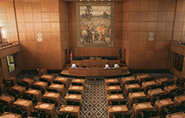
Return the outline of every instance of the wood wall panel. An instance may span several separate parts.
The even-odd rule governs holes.
[[[175,0],[148,0],[150,1],[144,0],[129,0],[123,3],[123,7],[127,8],[123,8],[123,18],[126,18],[126,14],[132,14],[130,19],[126,20],[125,21],[124,19],[122,24],[131,24],[126,28],[122,27],[122,30],[128,34],[123,38],[122,36],[122,42],[123,40],[122,46],[129,54],[126,55],[126,62],[130,70],[131,69],[168,69],[169,55],[171,39],[173,28],[175,9]],[[181,31],[183,26],[182,23],[182,17],[180,12],[178,15],[180,19],[180,21],[176,23],[176,30],[175,28],[176,33],[175,37],[179,38],[180,33],[178,32]],[[150,41],[148,40],[149,36],[149,32],[154,32],[154,41]],[[132,8],[132,9],[125,6],[131,6],[129,5],[136,7],[137,9]],[[128,45],[126,48],[126,44],[129,44],[129,48]],[[137,2],[138,4],[135,3]],[[126,26],[128,25],[123,25]]]
[[[13,3],[13,0],[1,0],[0,3],[0,27],[5,27],[6,29],[6,39],[3,39],[2,42],[11,42],[18,41],[17,31],[16,24],[15,15]]]
[[[59,18],[64,14],[68,14],[68,11],[63,10],[67,4],[66,2],[55,0],[15,0],[15,8],[17,16],[18,30],[19,30],[20,42],[21,52],[23,63],[23,70],[30,70],[39,68],[43,68],[45,67],[49,69],[55,69],[53,70],[63,69],[64,65],[64,59],[63,61],[64,56],[62,52],[70,46],[62,46],[65,45],[69,45],[66,41],[68,37],[61,37],[61,34],[65,34],[68,35],[68,31],[69,30],[62,30],[69,26],[62,25],[60,24],[64,24],[63,19]],[[43,42],[39,42],[35,39],[37,39],[36,33],[42,33]],[[68,24],[68,19],[65,19],[65,24]]]

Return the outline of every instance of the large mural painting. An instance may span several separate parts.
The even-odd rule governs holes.
[[[76,24],[77,38],[77,47],[113,47],[114,45],[114,34],[115,25],[114,27],[115,19],[115,10],[114,3],[110,2],[105,3],[103,2],[94,3],[92,2],[82,2],[84,3],[77,2],[76,5]]]

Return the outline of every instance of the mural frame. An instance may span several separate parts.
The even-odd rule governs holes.
[[[96,48],[99,47],[97,48],[101,47],[99,48],[104,47],[114,47],[115,43],[115,3],[113,2],[76,2],[76,47],[79,48]],[[80,6],[111,6],[111,18],[110,22],[111,32],[110,43],[95,43],[97,44],[93,43],[81,44],[80,41]]]

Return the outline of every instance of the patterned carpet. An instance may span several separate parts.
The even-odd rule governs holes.
[[[81,109],[80,110],[80,118],[107,118],[108,110],[107,111],[106,100],[105,91],[104,80],[86,80],[84,88],[84,92]],[[154,80],[155,80],[162,77],[166,77],[171,80],[172,80],[174,76],[170,73],[132,73],[135,78],[136,78],[137,75],[146,74],[150,75],[149,76],[154,78]],[[39,79],[39,76],[36,74],[20,74],[17,76],[17,80],[19,81],[24,78],[26,77],[31,78],[33,78],[37,80]],[[58,110],[60,109],[60,106],[64,104],[64,99],[61,95],[61,105],[57,107],[56,106],[56,111],[58,114]],[[58,75],[59,74],[57,74],[49,73],[49,74],[54,76],[55,79]],[[132,110],[132,107],[130,106],[128,106],[129,111],[131,114]],[[69,78],[69,83],[70,83],[73,78]],[[121,78],[119,78],[118,79],[121,83]],[[125,97],[126,100],[129,98]],[[68,92],[66,88],[66,93]]]

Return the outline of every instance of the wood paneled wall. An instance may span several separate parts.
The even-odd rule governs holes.
[[[13,0],[0,0],[0,27],[5,27],[6,29],[6,39],[3,39],[3,42],[11,42],[18,41],[17,32],[16,24],[15,15],[13,3]]]
[[[66,3],[61,1],[62,0],[15,0],[15,7],[17,16],[18,30],[20,39],[20,43],[21,49],[23,70],[28,70],[40,68],[56,69],[62,69],[64,66],[64,55],[63,50],[67,48],[67,43],[64,41],[67,39],[60,34],[63,34],[67,35],[67,30],[62,30],[67,27],[63,21],[64,17],[62,13],[67,13],[66,8]],[[43,42],[38,42],[36,41],[37,37],[36,34],[38,33],[42,33]]]
[[[173,40],[185,42],[185,1],[183,0],[177,0],[177,7],[175,19],[174,29],[173,36]]]
[[[175,10],[176,6],[176,1],[174,0],[129,0],[123,3],[123,27],[122,25],[123,34],[122,32],[123,38],[123,42],[122,46],[126,49],[126,62],[130,70],[131,69],[169,69],[169,63],[170,43],[171,43],[173,27]],[[154,39],[155,40],[151,41],[148,40],[149,36],[149,32],[154,32]]]
[[[92,55],[99,56],[97,55],[114,56],[118,56],[119,50],[121,48],[122,40],[122,8],[123,10],[122,5],[124,3],[120,2],[115,2],[116,9],[115,12],[115,46],[112,48],[77,48],[76,45],[76,19],[75,12],[76,14],[75,7],[75,2],[69,2],[69,32],[69,36],[70,46],[72,47],[73,55],[74,56],[83,56]]]

